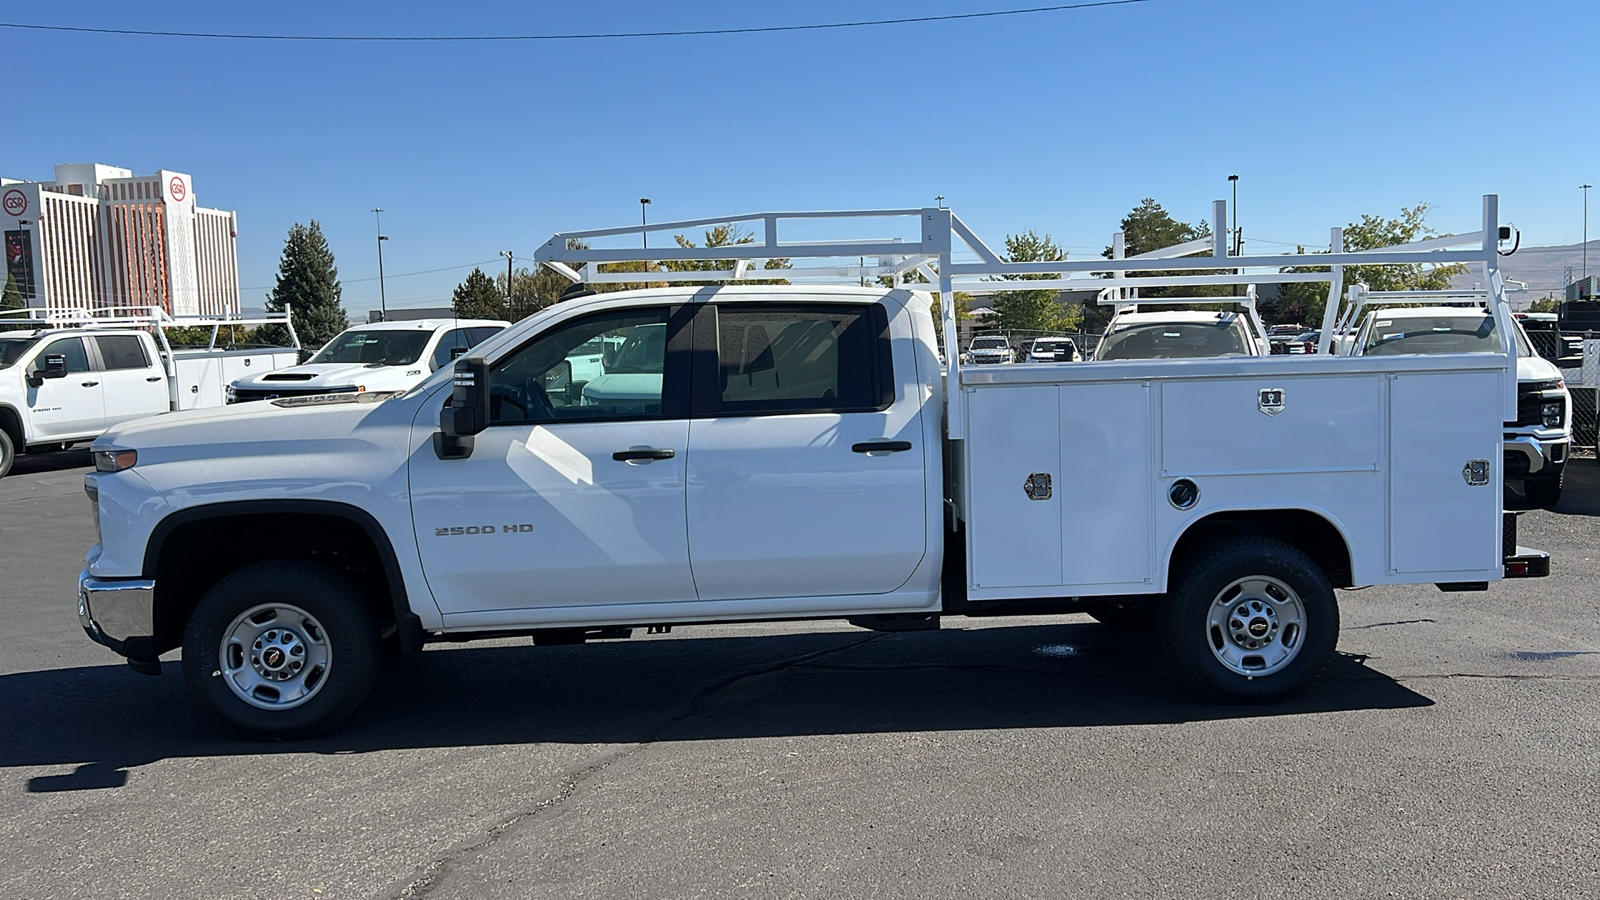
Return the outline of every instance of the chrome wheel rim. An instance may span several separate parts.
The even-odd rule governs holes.
[[[1304,604],[1294,589],[1281,580],[1265,576],[1251,576],[1233,581],[1219,592],[1208,610],[1207,640],[1214,656],[1229,671],[1249,677],[1272,675],[1284,669],[1296,658],[1304,643],[1306,614]]]
[[[325,630],[314,616],[292,604],[274,603],[256,606],[237,617],[225,631],[219,649],[219,668],[221,676],[236,696],[256,708],[275,711],[294,708],[307,702],[318,693],[326,682],[331,665],[332,651]]]

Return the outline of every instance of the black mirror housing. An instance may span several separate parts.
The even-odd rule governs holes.
[[[480,357],[458,359],[453,366],[453,386],[449,403],[440,410],[440,432],[434,436],[435,454],[441,459],[463,459],[471,456],[473,448],[473,436],[488,428],[489,413],[487,363]]]

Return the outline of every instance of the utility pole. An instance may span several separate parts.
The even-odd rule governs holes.
[[[380,290],[380,313],[383,321],[387,321],[386,298],[384,281],[383,258],[382,250],[384,241],[388,239],[382,232],[381,225],[381,208],[374,208],[377,226],[377,244]]]
[[[647,226],[647,218],[646,211],[647,207],[652,201],[648,198],[640,198],[641,210],[641,223],[642,227]],[[643,248],[648,249],[648,238],[646,233],[642,232]]]
[[[507,275],[506,304],[507,316],[514,321],[512,284],[513,274],[513,251],[509,250],[503,250],[498,253],[507,259]]]

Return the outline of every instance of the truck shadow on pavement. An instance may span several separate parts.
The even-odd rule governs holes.
[[[32,793],[121,787],[131,769],[167,758],[284,753],[358,753],[393,749],[541,743],[621,744],[856,733],[1117,726],[1425,707],[1434,702],[1351,656],[1338,654],[1311,689],[1289,702],[1262,706],[1223,706],[1190,699],[1160,656],[1151,636],[1075,621],[1060,624],[990,627],[907,634],[836,631],[769,636],[667,637],[566,647],[474,646],[436,650],[390,665],[358,716],[331,736],[300,742],[249,741],[214,718],[188,695],[175,662],[158,679],[140,676],[119,665],[20,673],[0,677],[0,715],[7,724],[0,746],[0,767],[76,765],[74,772],[30,778]]]
[[[86,447],[81,449],[20,455],[16,457],[7,478],[76,469],[85,470],[92,470],[93,462],[90,450]]]

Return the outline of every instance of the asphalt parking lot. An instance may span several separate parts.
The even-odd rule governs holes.
[[[334,736],[301,744],[245,742],[190,699],[172,662],[161,679],[139,676],[83,636],[74,613],[75,576],[92,535],[79,454],[20,459],[0,491],[0,893],[4,897],[1056,897],[1600,897],[1600,466],[1575,460],[1561,508],[1522,517],[1522,542],[1554,553],[1552,578],[1497,584],[1488,593],[1446,595],[1430,587],[1343,592],[1340,655],[1310,692],[1283,707],[1215,707],[1188,701],[1146,637],[1101,626],[1082,616],[950,623],[941,633],[879,635],[832,623],[709,628],[574,647],[539,647],[518,640],[436,648],[391,670],[359,716]]]

